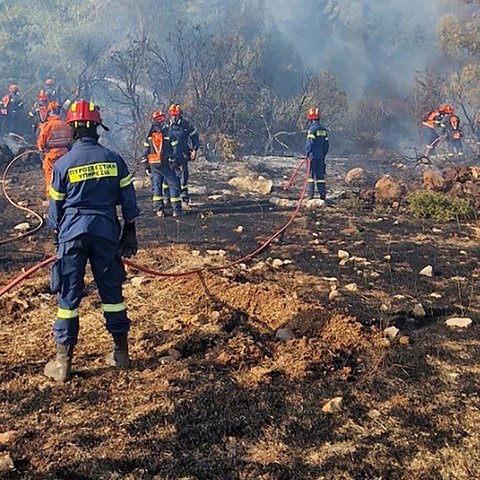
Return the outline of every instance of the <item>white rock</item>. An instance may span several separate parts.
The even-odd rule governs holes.
[[[135,287],[139,287],[146,279],[146,277],[142,276],[136,276],[138,277],[133,277],[131,280],[131,284]]]
[[[295,207],[297,202],[292,200],[284,199],[276,197],[273,197],[269,198],[269,203],[284,208],[291,208]]]
[[[433,233],[441,233],[442,231],[442,230],[435,227],[433,227],[432,230]]]
[[[468,253],[464,250],[462,250],[458,253],[461,255],[468,255]]]
[[[190,252],[192,256],[200,256],[200,253],[202,253],[198,250],[191,250],[191,252]]]
[[[180,351],[177,350],[173,348],[172,348],[168,350],[168,355],[172,357],[173,358],[177,361],[181,359],[182,356]]]
[[[329,300],[331,300],[331,301],[339,299],[341,296],[340,292],[337,290],[332,290],[329,294]]]
[[[430,294],[430,297],[438,299],[442,298],[442,295],[438,293],[434,292]]]
[[[349,252],[340,249],[339,251],[338,249],[337,256],[341,259],[350,258],[350,256]]]
[[[472,319],[471,319],[467,317],[453,317],[446,320],[446,325],[450,327],[463,328],[469,327],[473,323]]]
[[[208,190],[206,186],[202,185],[189,185],[189,192],[198,195],[206,195],[208,192]]]
[[[377,279],[382,276],[381,275],[379,272],[374,272],[376,271],[370,273],[370,277],[373,279]]]
[[[350,259],[347,256],[346,258],[342,258],[339,262],[340,267],[341,266],[346,266]]]
[[[244,227],[240,225],[236,227],[234,231],[238,233],[242,233],[244,229]]]
[[[413,314],[415,317],[422,318],[426,316],[426,312],[422,304],[418,303],[414,306],[413,310]]]
[[[283,260],[277,258],[272,261],[272,267],[276,269],[277,269],[283,266],[284,264]]]
[[[295,338],[295,336],[293,332],[289,327],[278,329],[274,337],[276,338],[283,341],[287,341],[291,340]]]
[[[358,287],[356,283],[351,283],[344,286],[345,290],[352,292],[356,292],[358,291]]]
[[[14,230],[17,230],[21,232],[25,232],[29,230],[30,228],[30,224],[27,222],[22,222],[24,223],[17,224],[14,228]]]
[[[341,411],[343,406],[343,397],[336,397],[328,401],[322,408],[322,412],[331,414],[333,413],[337,413]]]
[[[245,263],[241,263],[238,265],[241,270],[245,270],[247,269],[247,265]]]
[[[326,202],[324,200],[320,199],[311,199],[305,201],[304,204],[307,209],[314,209],[323,208],[326,204]]]
[[[210,200],[214,200],[213,201],[219,200],[223,198],[223,195],[221,194],[216,194],[208,196],[209,201]]]
[[[419,274],[424,276],[431,277],[433,276],[433,267],[430,265],[429,265],[425,267],[419,272]]]
[[[323,280],[330,282],[338,282],[338,279],[335,277],[322,277]]]
[[[385,255],[384,258],[385,260],[390,261],[392,257],[390,256],[392,255]]]
[[[23,200],[25,201],[21,201],[17,202],[17,205],[21,207],[28,207],[29,203],[29,201],[27,200]],[[47,205],[48,207],[48,202]]]
[[[14,469],[15,467],[14,463],[9,453],[7,452],[0,452],[0,473],[5,473]]]
[[[292,260],[288,259],[287,259],[283,261],[283,264],[286,265],[290,265],[294,263]]]
[[[397,336],[400,331],[397,327],[393,326],[386,328],[383,332],[385,336],[386,337],[392,340]]]
[[[271,181],[262,176],[258,176],[258,179],[250,176],[244,176],[242,177],[235,177],[229,180],[228,184],[242,191],[260,193],[258,194],[267,195],[271,192],[273,185],[272,179]]]

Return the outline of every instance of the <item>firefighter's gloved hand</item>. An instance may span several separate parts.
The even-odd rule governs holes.
[[[125,258],[129,258],[133,256],[137,253],[138,249],[138,243],[136,235],[135,222],[125,222],[121,238],[120,237],[119,255]]]
[[[52,233],[53,239],[53,243],[55,250],[56,253],[58,253],[59,243],[58,236],[58,232],[57,230],[53,230],[53,235]]]
[[[148,158],[146,157],[142,157],[141,163],[144,164],[145,168],[145,172],[147,176],[150,176],[151,174],[151,167],[149,163],[148,162]]]
[[[192,150],[190,154],[190,160],[193,161],[195,160],[197,156],[197,152],[196,150]]]

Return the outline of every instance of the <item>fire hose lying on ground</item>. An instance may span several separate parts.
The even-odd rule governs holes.
[[[282,189],[287,190],[291,186],[301,167],[306,164],[306,171],[302,189],[295,208],[286,223],[273,234],[264,241],[260,246],[250,253],[240,258],[225,265],[217,266],[206,266],[182,272],[161,272],[122,258],[122,262],[127,266],[150,275],[161,277],[184,277],[205,272],[209,272],[225,270],[246,262],[252,259],[266,248],[288,228],[299,213],[306,190],[308,182],[310,163],[309,159],[304,158],[300,160],[289,181]],[[15,241],[38,232],[42,227],[44,223],[43,219],[39,214],[28,208],[19,205],[13,201],[6,191],[7,179],[7,174],[14,163],[25,156],[37,152],[36,150],[28,150],[17,156],[8,163],[3,175],[3,192],[9,203],[21,210],[26,211],[39,220],[39,224],[35,228],[24,233],[14,238],[0,241],[0,245]],[[56,254],[35,265],[18,276],[6,285],[0,288],[0,297],[34,273],[52,263],[56,260]]]

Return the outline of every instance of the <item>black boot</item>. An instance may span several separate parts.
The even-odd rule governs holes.
[[[113,334],[114,346],[113,351],[107,356],[106,360],[108,365],[117,367],[118,368],[129,368],[130,362],[128,352],[128,334]]]
[[[63,345],[56,343],[56,356],[55,360],[49,361],[45,366],[44,371],[44,375],[58,382],[65,382],[69,380],[71,376],[71,369],[74,345]]]

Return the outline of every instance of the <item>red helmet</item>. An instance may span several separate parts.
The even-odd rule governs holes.
[[[182,110],[179,104],[173,104],[171,105],[170,106],[168,112],[170,116],[174,117],[178,117],[182,114]]]
[[[88,126],[88,122],[92,122],[95,125],[101,125],[102,123],[99,107],[92,103],[82,99],[73,103],[68,110],[66,119],[66,123],[70,124],[75,122],[87,122],[87,128]]]
[[[448,106],[444,104],[440,104],[438,107],[438,112],[442,114],[446,113],[445,112],[445,110],[447,107]]]
[[[45,85],[49,85],[50,86],[54,84],[53,80],[50,78],[49,78],[45,80]]]
[[[161,122],[165,121],[165,114],[161,111],[157,110],[152,113],[152,121],[157,122]]]
[[[18,92],[18,86],[14,84],[10,84],[12,85],[9,85],[8,90],[10,93],[14,93]]]
[[[454,107],[451,105],[445,105],[444,108],[443,113],[450,115],[454,113]]]
[[[45,90],[41,89],[38,94],[38,100],[43,101],[45,101],[49,99],[47,92]]]
[[[318,108],[316,107],[312,107],[308,110],[307,117],[310,120],[319,120],[320,116],[320,112]]]

